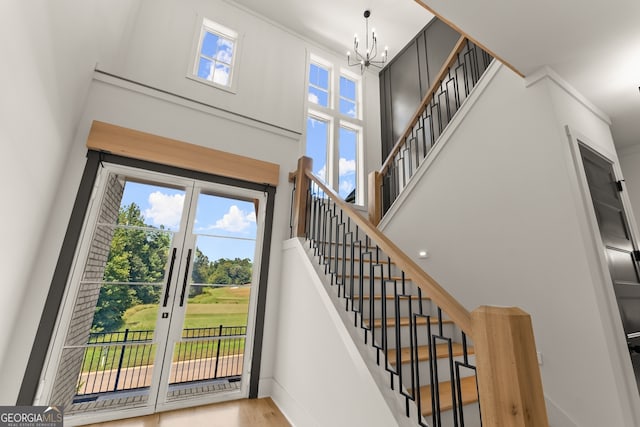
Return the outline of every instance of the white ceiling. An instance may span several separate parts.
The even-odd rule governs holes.
[[[640,0],[541,0],[530,2],[507,0],[421,0],[507,61],[527,76],[547,64],[611,118],[614,141],[619,148],[640,144],[640,13]],[[234,0],[238,3],[338,52],[350,51],[354,33],[364,34],[363,10],[371,9],[371,26],[375,27],[381,44],[388,45],[391,58],[433,17],[414,0],[329,0],[317,1],[291,0]]]
[[[614,141],[619,148],[640,144],[640,24],[640,0],[539,0],[532,2],[508,0],[422,0],[443,17],[449,20],[527,75],[546,65],[550,67],[611,118]]]
[[[413,0],[325,0],[319,1],[297,0],[235,0],[235,2],[276,22],[334,51],[345,54],[352,49],[353,38],[356,33],[363,39],[365,28],[364,10],[370,10],[369,28],[375,28],[380,50],[388,45],[390,58],[397,54],[434,16]]]

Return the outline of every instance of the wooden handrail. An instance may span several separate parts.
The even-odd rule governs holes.
[[[431,101],[435,92],[440,86],[441,82],[448,72],[449,68],[457,58],[458,55],[465,46],[468,39],[464,36],[461,36],[458,40],[451,53],[444,64],[433,83],[425,95],[420,105],[412,117],[404,131],[397,141],[379,170],[379,174],[383,175],[390,166],[395,156],[400,150],[404,144],[406,139],[410,134],[414,126],[417,122],[423,111]]]
[[[443,288],[389,239],[383,234],[366,218],[356,212],[350,204],[345,202],[336,192],[325,185],[320,179],[316,177],[310,169],[305,169],[305,176],[312,181],[337,205],[381,248],[408,277],[432,299],[450,318],[454,322],[466,333],[471,336],[472,330],[471,313]]]

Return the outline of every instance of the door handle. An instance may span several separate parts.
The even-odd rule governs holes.
[[[163,307],[167,306],[169,294],[171,283],[174,266],[176,257],[176,253],[177,249],[173,247],[173,250],[169,269],[167,282],[165,290],[165,292],[163,300]]]
[[[188,281],[189,270],[192,251],[193,250],[189,249],[186,261],[185,275],[184,275],[182,291],[181,290],[180,307],[184,306],[184,301],[186,289]]]

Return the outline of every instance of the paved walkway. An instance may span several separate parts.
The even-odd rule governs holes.
[[[243,354],[220,357],[216,368],[216,357],[173,362],[169,382],[173,384],[193,381],[208,380],[233,376],[238,376],[242,374],[243,360]],[[80,386],[77,391],[78,395],[109,392],[115,391],[115,385],[117,376],[117,369],[101,371],[95,371],[81,374],[79,381]],[[119,391],[150,386],[154,365],[149,365],[136,367],[124,368],[120,370],[117,390]]]

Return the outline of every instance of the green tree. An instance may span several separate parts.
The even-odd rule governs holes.
[[[252,273],[252,264],[250,259],[246,258],[242,259],[239,258],[231,259],[222,258],[213,262],[213,271],[209,278],[208,283],[217,284],[235,284],[239,285],[251,283]]]
[[[101,287],[99,299],[95,311],[92,328],[94,332],[118,330],[123,324],[123,316],[127,309],[138,304],[158,304],[162,289],[162,284],[171,242],[171,236],[162,226],[155,231],[147,230],[153,227],[145,223],[139,206],[132,203],[120,209],[117,224],[124,227],[117,227],[114,232],[103,278],[106,284]],[[229,259],[223,258],[212,261],[198,248],[196,247],[193,268],[192,279],[194,283],[209,284],[243,285],[251,282],[252,274],[252,264],[250,259]],[[189,296],[193,297],[203,292],[203,287],[191,286]],[[130,283],[157,283],[160,285],[130,285]],[[107,284],[119,281],[124,284]]]
[[[160,228],[157,232],[133,228],[117,227],[114,232],[103,278],[104,282],[141,283],[160,283],[164,275],[169,248],[171,241],[169,233]],[[121,327],[123,323],[122,316],[127,309],[136,304],[149,304],[158,302],[161,291],[161,286],[148,285],[134,285],[102,285],[92,327],[93,331],[113,331]],[[140,209],[134,202],[129,205],[121,208],[118,217],[118,225],[151,228],[145,222]]]
[[[201,284],[209,283],[208,278],[212,271],[212,266],[207,256],[203,254],[201,250],[196,246],[192,274],[192,283]],[[189,294],[190,298],[198,295],[202,293],[205,288],[201,286],[191,286]]]

